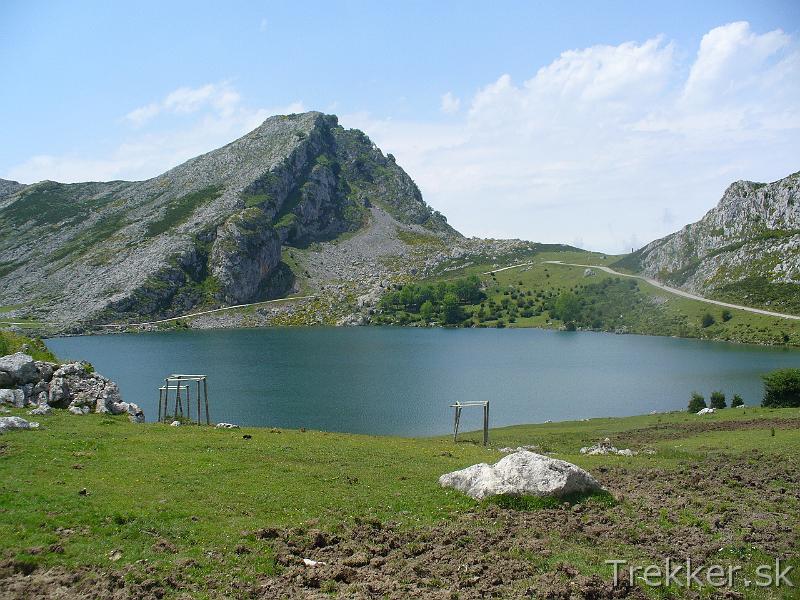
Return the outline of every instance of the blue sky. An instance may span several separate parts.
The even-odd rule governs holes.
[[[568,242],[613,252],[636,246],[699,217],[718,200],[727,183],[737,179],[773,180],[799,169],[800,2],[668,2],[640,9],[635,2],[309,2],[39,2],[7,0],[0,4],[0,55],[5,91],[0,97],[0,176],[30,182],[46,178],[64,181],[148,177],[242,135],[270,113],[310,109],[336,113],[344,125],[362,128],[387,152],[392,152],[420,185],[426,199],[465,234]]]

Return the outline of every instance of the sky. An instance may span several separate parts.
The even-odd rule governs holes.
[[[795,0],[671,2],[371,2],[367,1],[287,2],[132,2],[4,0],[0,5],[0,59],[4,88],[0,98],[0,177],[28,183],[48,179],[65,182],[147,178],[243,135],[271,115],[313,110],[337,114],[342,126],[362,129],[415,179],[427,201],[465,235],[566,243],[604,252],[627,252],[699,218],[717,202],[727,186],[735,180],[773,181],[800,170],[800,3]]]

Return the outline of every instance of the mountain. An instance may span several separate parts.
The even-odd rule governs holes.
[[[767,184],[748,181],[737,181],[728,187],[719,203],[698,222],[688,225],[679,231],[649,244],[614,264],[618,267],[645,274],[665,282],[712,298],[785,312],[800,314],[800,171],[780,180]]]
[[[304,290],[311,281],[316,287],[357,275],[360,283],[374,284],[388,273],[384,265],[395,262],[394,272],[403,272],[413,261],[402,260],[416,239],[438,242],[462,238],[441,215],[425,204],[416,185],[390,155],[385,155],[360,131],[341,128],[335,116],[313,112],[271,117],[253,131],[226,146],[190,160],[154,178],[138,182],[119,181],[66,184],[49,181],[26,185],[0,179],[0,306],[25,305],[26,316],[71,327],[95,323],[178,316],[194,308],[249,303]],[[291,250],[308,255],[321,243],[332,249],[330,261],[314,256],[301,266]],[[349,237],[358,237],[359,244],[345,244]],[[366,264],[373,270],[368,273],[356,267]]]

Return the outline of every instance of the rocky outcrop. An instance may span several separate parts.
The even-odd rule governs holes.
[[[508,455],[493,465],[482,463],[443,475],[439,479],[439,484],[444,487],[452,487],[478,500],[491,496],[500,495],[522,496],[526,495],[563,497],[575,494],[585,494],[602,490],[602,486],[587,472],[573,464],[524,450]]]
[[[800,172],[768,184],[740,180],[730,185],[717,205],[700,220],[664,238],[652,242],[641,249],[617,262],[616,266],[639,272],[696,293],[734,302],[792,312],[800,310]]]
[[[0,357],[0,369],[11,378],[10,389],[0,389],[0,404],[9,404],[16,408],[35,407],[30,414],[48,414],[52,408],[63,408],[74,414],[86,414],[90,412],[116,414],[128,414],[132,422],[144,422],[144,414],[136,404],[124,402],[116,383],[95,372],[88,363],[74,362],[61,365],[42,361],[35,361],[29,356],[22,353]]]
[[[4,198],[22,190],[25,186],[15,181],[10,180],[0,179],[0,201]]]
[[[257,301],[263,298],[262,290],[269,277],[281,259],[281,243],[280,238],[261,208],[253,207],[239,213],[229,219],[220,229],[211,257],[211,272],[219,284],[219,299],[228,304],[237,304]]]

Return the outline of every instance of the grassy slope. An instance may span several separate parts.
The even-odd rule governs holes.
[[[34,339],[23,336],[11,331],[6,331],[0,330],[0,356],[11,354],[18,352],[24,352],[30,355],[36,360],[40,360],[52,362],[58,362],[54,354],[49,350],[41,339]]]
[[[326,529],[359,518],[392,519],[410,527],[424,526],[475,508],[477,503],[454,491],[441,489],[436,482],[439,474],[482,461],[494,462],[501,454],[468,442],[453,443],[448,439],[405,439],[294,431],[271,432],[267,429],[220,430],[189,426],[174,428],[162,424],[132,425],[125,419],[94,415],[75,417],[58,410],[55,415],[39,417],[40,431],[13,431],[0,438],[0,553],[24,562],[48,565],[117,567],[133,564],[133,579],[145,564],[164,574],[188,559],[196,561],[186,573],[201,583],[206,576],[249,580],[275,571],[269,543],[240,532],[270,526],[310,524]],[[682,428],[698,422],[800,417],[800,409],[746,409],[720,411],[707,419],[682,413],[510,427],[491,431],[491,446],[533,444],[592,471],[605,466],[621,466],[648,479],[653,469],[677,469],[686,460],[700,464],[707,457],[723,455],[735,458],[756,448],[774,460],[795,460],[800,450],[800,429],[782,429],[772,438],[768,424],[743,430],[700,432]],[[551,541],[552,552],[543,568],[565,559],[586,573],[611,574],[595,548],[565,536]],[[653,447],[658,454],[626,457],[580,455],[577,449],[606,436],[619,440],[628,434],[631,448]],[[690,517],[704,523],[704,500],[699,496]],[[636,548],[624,544],[607,550],[636,558]],[[798,482],[774,482],[790,489],[785,501],[798,503],[792,495]],[[663,428],[658,435],[637,435],[637,430],[655,425]],[[175,546],[174,554],[153,546],[162,539]],[[119,562],[108,561],[113,550],[121,550]],[[52,544],[61,544],[63,553],[47,551]],[[643,528],[669,525],[642,521]],[[236,551],[243,542],[252,552]],[[478,440],[475,433],[465,435],[465,440]],[[752,489],[744,493],[761,494],[762,490]],[[541,557],[531,557],[532,563],[539,564]],[[760,559],[754,554],[744,562]]]
[[[723,323],[721,307],[673,295],[639,280],[638,293],[643,301],[636,313],[624,314],[622,320],[626,330],[637,333],[691,337],[751,343],[800,345],[800,322],[765,316],[730,308],[733,319]],[[510,269],[496,273],[496,283],[485,272],[515,263],[513,262],[476,264],[447,273],[436,279],[448,279],[459,276],[477,274],[488,284],[488,297],[498,302],[502,300],[504,291],[514,288],[522,292],[532,291],[557,294],[573,288],[614,277],[599,270],[593,277],[584,277],[584,268],[543,263],[548,260],[586,264],[607,265],[617,258],[590,252],[569,251],[538,253],[531,257],[519,256],[519,262],[533,261],[535,266]],[[560,328],[563,324],[545,312],[527,319],[518,315],[514,323],[508,323],[508,316],[504,314],[506,326]],[[716,323],[708,328],[702,328],[701,319],[706,312],[715,317]],[[497,321],[486,321],[485,326],[495,326]]]

